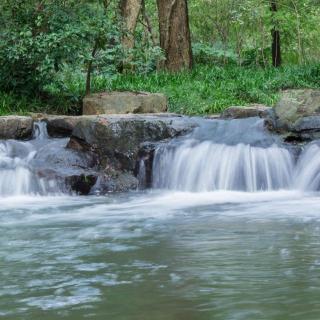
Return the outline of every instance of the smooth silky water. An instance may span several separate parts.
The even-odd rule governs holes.
[[[300,155],[284,146],[276,138],[265,133],[260,119],[238,121],[202,122],[200,128],[187,137],[159,146],[155,153],[153,167],[153,189],[122,194],[84,197],[61,195],[54,182],[39,181],[34,172],[35,159],[44,146],[50,147],[50,143],[65,145],[66,141],[53,141],[40,134],[30,142],[7,141],[0,143],[0,179],[1,183],[0,216],[0,319],[36,319],[191,320],[271,320],[318,320],[320,315],[320,204],[318,192],[320,184],[320,149],[316,141],[305,148]],[[139,172],[140,179],[145,180],[145,172]]]

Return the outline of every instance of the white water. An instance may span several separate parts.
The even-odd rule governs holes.
[[[155,153],[153,175],[153,188],[186,191],[202,192],[222,190],[254,192],[261,191],[272,191],[280,189],[310,191],[320,191],[320,146],[313,142],[303,150],[297,162],[287,149],[275,145],[267,148],[256,147],[240,144],[233,146],[221,145],[208,142],[204,142],[193,145],[191,141],[187,141],[176,148],[164,147],[159,148]]]
[[[264,133],[260,121],[211,122],[218,127],[200,132],[158,148],[154,156],[153,187],[170,189],[107,195],[103,197],[78,197],[63,195],[54,198],[47,182],[39,178],[37,167],[61,166],[63,155],[66,140],[48,139],[44,125],[36,126],[35,139],[28,142],[0,141],[0,318],[9,319],[106,319],[122,320],[159,319],[174,320],[181,319],[204,320],[210,319],[267,320],[318,320],[320,312],[319,300],[320,292],[320,213],[319,194],[305,191],[319,190],[320,148],[315,142],[305,148],[298,159],[278,141]],[[145,163],[141,160],[139,177],[143,186],[147,180]],[[54,161],[49,160],[56,155],[61,155]]]
[[[164,189],[189,192],[233,191],[252,192],[285,190],[318,191],[320,187],[320,149],[318,142],[314,142],[305,147],[297,160],[290,149],[284,146],[278,138],[265,131],[261,120],[252,119],[229,121],[209,121],[201,120],[199,128],[188,136],[175,140],[156,149],[153,162],[152,185],[153,189]],[[51,148],[55,148],[53,152],[60,152],[64,144],[49,138],[46,129],[45,122],[35,123],[33,140],[26,142],[10,140],[0,142],[0,196],[49,195],[59,192],[56,181],[43,179],[37,170],[37,161],[34,161],[39,153],[45,153]],[[143,158],[139,164],[139,171],[138,178],[142,189],[147,180],[145,164]]]
[[[269,138],[267,133],[263,134],[263,129],[259,126],[253,127],[259,131],[258,139],[255,131],[253,130],[251,143],[247,127],[241,127],[239,120],[235,124],[231,122],[222,122],[211,130],[211,137],[202,134],[203,128],[198,129],[186,139],[181,139],[157,148],[154,155],[152,180],[153,188],[197,192],[205,192],[221,190],[253,192],[264,191],[273,191],[283,189],[289,190],[318,191],[320,187],[320,148],[316,142],[307,145],[296,160],[292,152],[286,147]],[[265,141],[265,146],[255,146],[261,141]],[[242,144],[243,138],[247,142]],[[220,135],[223,128],[223,136]],[[209,129],[205,127],[206,133]]]
[[[188,141],[174,149],[160,149],[156,152],[154,164],[153,177],[153,187],[158,188],[173,189],[177,190],[190,191],[239,190],[250,192],[266,190],[288,189],[292,183],[292,175],[294,168],[294,160],[288,150],[274,146],[266,148],[252,147],[248,145],[240,144],[234,146],[230,146],[223,144],[217,144],[207,141],[194,145],[192,142]]]
[[[312,143],[306,147],[304,151],[299,158],[294,175],[294,187],[298,189],[303,190],[316,191],[320,189],[320,146],[316,143]]]
[[[49,181],[39,177],[35,172],[35,168],[30,164],[37,154],[39,147],[37,143],[40,140],[48,139],[45,123],[36,123],[34,127],[34,140],[27,142],[11,140],[4,141],[0,141],[0,196],[43,195],[47,195],[57,191],[57,187],[54,180]]]

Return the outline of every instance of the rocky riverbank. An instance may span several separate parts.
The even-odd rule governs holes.
[[[153,151],[158,144],[191,132],[199,124],[199,118],[160,113],[161,114],[135,114],[68,116],[34,115],[27,117],[16,116],[0,117],[0,138],[27,140],[32,138],[34,122],[45,122],[49,136],[53,138],[65,138],[65,146],[58,153],[56,149],[48,150],[37,156],[36,173],[42,177],[59,181],[70,189],[80,194],[113,192],[134,189],[138,187],[137,167],[141,158],[149,158],[147,164],[152,162]],[[249,117],[259,117],[264,119],[266,129],[280,136],[284,143],[298,145],[320,138],[320,92],[315,90],[290,90],[284,92],[278,103],[274,108],[258,105],[254,105],[247,107],[231,107],[213,119],[241,119]],[[152,169],[146,167],[147,171]]]
[[[45,145],[32,161],[33,169],[39,177],[50,180],[54,180],[71,191],[81,194],[125,191],[137,188],[138,182],[136,168],[140,150],[145,143],[154,143],[174,138],[187,133],[197,126],[197,120],[193,118],[164,113],[162,114],[150,114],[146,115],[138,114],[85,116],[71,117],[67,116],[35,115],[28,117],[13,116],[0,118],[0,133],[3,132],[1,139],[30,140],[38,129],[32,130],[33,126],[37,127],[42,123],[46,123],[47,130],[49,137],[56,139],[56,144],[50,143],[46,149]]]

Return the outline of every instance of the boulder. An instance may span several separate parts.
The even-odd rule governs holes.
[[[98,160],[95,154],[90,152],[86,152],[65,148],[65,147],[69,139],[58,139],[56,140],[48,140],[48,144],[44,144],[39,150],[31,162],[31,166],[39,177],[44,178],[48,181],[53,180],[57,182],[61,190],[75,192],[84,195],[90,193],[91,188],[94,186],[100,173],[98,169]]]
[[[113,114],[142,113],[152,113],[167,112],[167,99],[165,95],[158,93],[134,92],[104,92],[102,93],[98,93],[87,96],[83,99],[83,115]]]
[[[126,172],[114,171],[112,172],[108,171],[103,174],[99,175],[99,176],[95,184],[91,189],[90,194],[105,194],[111,192],[123,192],[131,190],[136,190],[138,187],[138,180],[132,173]]]
[[[320,90],[306,89],[300,89],[298,90],[287,90],[282,92],[279,102],[275,105],[273,116],[269,117],[266,121],[268,125],[266,127],[270,130],[278,133],[282,135],[284,141],[296,144],[301,144],[320,138]]]
[[[79,122],[85,118],[84,116],[56,116],[50,115],[45,117],[41,119],[47,123],[47,129],[49,136],[58,138],[61,137],[70,137],[72,133],[73,130],[78,123]],[[90,120],[90,116],[86,116],[89,117]]]
[[[73,131],[68,147],[83,150],[92,150],[98,154],[104,160],[116,167],[117,169],[134,171],[136,157],[141,143],[148,141],[159,141],[165,139],[172,138],[189,132],[198,124],[192,119],[187,117],[164,115],[157,115],[121,115],[102,116],[90,118],[84,118],[78,123]]]
[[[28,139],[32,137],[33,125],[33,121],[32,117],[22,116],[3,116],[1,117],[0,118],[0,139]]]
[[[244,106],[232,106],[228,108],[221,113],[220,118],[225,119],[238,119],[252,117],[257,117],[264,118],[268,117],[272,109],[271,107],[268,107],[264,105],[258,104],[252,104],[254,105]]]
[[[299,90],[287,90],[282,92],[279,102],[275,105],[276,128],[280,130],[284,130],[295,131],[295,127],[300,126],[302,118],[313,116],[320,116],[320,90],[304,89]],[[309,130],[312,129],[309,125]]]
[[[76,116],[60,115],[56,115],[40,113],[29,113],[34,122],[45,122],[47,125],[47,131],[49,136],[55,138],[61,138],[70,137],[74,128],[79,121],[87,117],[89,118],[94,116]]]
[[[96,185],[92,188],[92,192],[103,193],[114,191],[124,191],[136,188],[138,185],[138,181],[135,176],[135,172],[139,151],[143,143],[148,141],[154,142],[176,137],[189,132],[198,125],[195,119],[186,117],[163,114],[159,115],[117,115],[107,116],[107,115],[82,119],[76,126],[73,131],[72,135],[68,144],[68,148],[80,152],[92,152],[97,155],[99,163],[99,176]]]

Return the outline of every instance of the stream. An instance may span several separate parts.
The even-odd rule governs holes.
[[[62,192],[54,181],[45,181],[35,175],[32,170],[37,164],[37,154],[46,147],[64,148],[67,139],[49,139],[41,125],[36,127],[34,139],[28,142],[0,141],[0,319],[38,319],[189,320],[318,320],[320,313],[320,203],[318,194],[320,183],[320,150],[317,140],[308,145],[299,153],[282,144],[276,137],[264,133],[261,121],[255,118],[251,120],[206,122],[189,135],[158,146],[153,157],[152,189],[99,196],[93,195],[82,197]],[[140,172],[139,176],[145,179],[145,173]],[[139,167],[144,170],[143,160]]]

